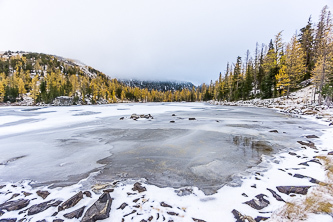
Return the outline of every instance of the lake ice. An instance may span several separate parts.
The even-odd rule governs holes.
[[[125,104],[90,106],[50,107],[0,107],[0,182],[16,182],[25,179],[34,180],[38,184],[53,184],[53,186],[62,186],[74,184],[95,171],[92,182],[104,182],[118,180],[146,178],[147,183],[163,187],[170,187],[177,188],[187,186],[196,186],[207,194],[211,194],[232,180],[232,176],[259,164],[262,154],[270,156],[286,148],[298,147],[297,142],[302,135],[316,134],[320,137],[323,126],[304,119],[294,118],[268,109],[241,107],[229,107],[215,106],[202,103],[148,103],[146,104]],[[153,119],[141,118],[135,121],[129,117],[134,113],[139,114],[151,114]],[[278,133],[268,132],[276,129]]]

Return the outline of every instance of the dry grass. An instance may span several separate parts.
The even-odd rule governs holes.
[[[298,198],[290,202],[288,202],[280,209],[276,211],[272,214],[271,221],[307,221],[308,214],[312,213],[317,214],[329,214],[333,213],[333,158],[328,156],[319,156],[315,158],[320,159],[322,163],[325,168],[327,177],[325,183],[322,183],[311,189],[307,195],[303,198]]]

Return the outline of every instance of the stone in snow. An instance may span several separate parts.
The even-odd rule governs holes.
[[[307,135],[306,138],[310,138],[308,139],[315,138],[320,138],[318,136],[314,135]]]
[[[42,197],[43,199],[47,199],[46,198],[50,193],[47,191],[43,191],[39,190],[36,192],[38,196]]]
[[[98,220],[102,220],[108,218],[111,209],[112,201],[111,197],[109,193],[103,193],[95,203],[88,209],[84,215],[83,220],[82,218],[81,222],[94,222]]]
[[[65,218],[70,219],[77,218],[77,219],[81,217],[83,214],[85,207],[85,206],[82,207],[69,213],[63,215]]]
[[[276,200],[285,202],[280,195],[277,194],[274,190],[267,188],[267,190],[271,192],[273,196]]]
[[[234,209],[232,211],[232,215],[233,213],[235,220],[236,218],[236,222],[247,222],[251,220],[253,221],[253,218],[252,217],[243,215],[238,211]]]
[[[38,204],[36,204],[32,206],[28,209],[28,215],[31,216],[29,215],[34,215],[44,211],[51,207],[55,207],[59,205],[62,201],[59,201],[52,200]]]
[[[311,186],[278,186],[276,187],[279,192],[284,193],[288,195],[292,193],[296,194],[300,194],[305,195],[307,194],[308,190]]]
[[[274,133],[278,133],[278,130],[272,130],[268,132]]]
[[[9,211],[13,211],[23,209],[25,207],[29,205],[30,201],[30,200],[23,199],[19,199],[19,200],[12,201],[8,201],[0,205],[0,211],[4,210]]]
[[[262,194],[258,194],[260,195],[254,196],[258,199],[253,199],[249,201],[243,202],[246,204],[257,210],[260,210],[266,207],[271,203],[263,197],[267,197],[267,195]]]
[[[91,198],[92,196],[90,191],[86,191],[82,193],[84,194],[88,197]]]
[[[168,204],[164,203],[166,202],[162,202],[159,204],[163,207],[170,208],[172,208],[172,206]]]
[[[72,207],[76,205],[79,201],[83,199],[83,194],[81,190],[80,192],[76,194],[69,199],[64,202],[58,207],[58,211],[61,211]]]
[[[119,210],[119,209],[124,210],[124,208],[125,208],[129,205],[127,203],[123,203],[120,205],[121,206],[116,209]]]
[[[15,218],[8,218],[4,219],[0,219],[0,222],[15,222],[18,220]]]
[[[133,185],[135,186],[131,189],[134,191],[138,191],[140,193],[146,191],[146,188],[141,185],[141,183],[137,182]]]

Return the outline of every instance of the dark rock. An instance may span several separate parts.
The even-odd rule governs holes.
[[[256,222],[265,221],[269,219],[269,217],[263,217],[259,216],[255,218],[255,220]]]
[[[52,215],[53,217],[58,215],[58,212],[54,212]]]
[[[278,133],[278,130],[272,130],[268,132],[274,133]]]
[[[53,222],[63,222],[65,220],[59,219],[54,219]]]
[[[153,220],[153,216],[150,216],[148,219],[148,221],[152,221]]]
[[[61,211],[72,207],[76,205],[79,201],[83,199],[83,194],[81,190],[80,192],[76,194],[69,199],[64,202],[58,207],[58,211]]]
[[[196,120],[196,118],[189,118],[189,120]]]
[[[84,211],[85,207],[85,206],[82,207],[69,213],[63,215],[65,218],[70,219],[77,218],[77,219],[81,217]]]
[[[176,116],[176,114],[172,114],[172,116]]]
[[[293,178],[294,177],[299,178],[305,178],[306,176],[299,174],[294,174]]]
[[[252,141],[251,146],[252,149],[255,149],[259,151],[264,151],[268,152],[273,151],[272,144],[270,142],[266,141]]]
[[[135,203],[137,203],[140,199],[141,198],[138,198],[132,201]]]
[[[114,189],[106,189],[104,190],[102,191],[104,192],[108,192],[106,193],[114,192]]]
[[[141,187],[141,183],[137,182],[133,185],[135,186],[131,189],[134,191],[138,191],[140,193],[146,191],[146,188],[142,186]]]
[[[163,207],[172,208],[172,206],[165,203],[166,202],[162,202],[159,204]]]
[[[5,185],[0,185],[0,189],[2,189],[7,186]]]
[[[173,212],[168,212],[166,213],[172,216],[178,216],[180,214]]]
[[[297,154],[293,152],[289,152],[288,154],[294,156],[298,155]]]
[[[18,222],[24,222],[28,220],[25,218],[21,218],[23,219],[18,220]]]
[[[234,209],[233,208],[232,213],[234,216],[236,220],[236,222],[246,222],[246,220],[242,214],[238,211]]]
[[[90,198],[92,197],[91,192],[90,191],[86,191],[84,192],[83,193],[83,194]]]
[[[8,218],[4,219],[0,219],[0,222],[16,222],[17,220],[17,218]]]
[[[284,193],[288,195],[291,193],[306,195],[308,191],[308,189],[312,186],[278,186],[276,187],[279,192]]]
[[[5,213],[5,212],[0,210],[0,216],[4,215]]]
[[[32,193],[26,192],[24,190],[23,195],[26,197],[32,195]]]
[[[43,220],[39,220],[35,222],[48,222],[44,219]]]
[[[326,184],[314,178],[308,177],[310,178],[309,182],[317,184],[323,184],[321,185]]]
[[[171,122],[170,120],[170,123],[174,123],[176,122],[172,120]]]
[[[187,196],[191,194],[193,194],[193,189],[191,188],[183,188],[176,190],[173,192],[177,193],[178,196]]]
[[[13,199],[21,194],[16,193],[14,194],[13,194],[9,200]]]
[[[137,195],[137,193],[133,193],[127,192],[128,197],[129,196],[133,195]]]
[[[242,196],[247,197],[249,196],[244,193],[241,194],[243,195]]]
[[[281,197],[281,196],[277,194],[274,190],[267,188],[267,190],[271,192],[273,196],[276,200],[285,202]]]
[[[117,210],[122,209],[122,210],[126,208],[125,207],[129,206],[128,205],[127,203],[123,203],[120,205],[121,206],[117,208]]]
[[[28,209],[28,213],[27,213],[30,217],[30,215],[34,215],[44,211],[51,207],[55,207],[59,205],[62,202],[60,201],[51,200],[49,201],[38,204],[36,204],[32,206]]]
[[[134,210],[130,213],[123,216],[126,217],[137,212],[136,210]]]
[[[315,138],[320,138],[318,136],[314,135],[307,135],[306,138],[310,138],[308,139]]]
[[[199,219],[193,218],[192,219],[193,221],[198,222],[205,222],[207,221]]]
[[[312,159],[307,162],[312,162],[317,163],[321,165],[322,165],[322,164],[319,159]]]
[[[9,211],[14,211],[19,210],[23,208],[24,208],[29,205],[30,201],[31,200],[22,199],[18,199],[20,200],[8,201],[0,205],[0,211],[4,210]]]
[[[333,151],[329,151],[331,152],[328,152],[328,155],[333,155]]]
[[[257,188],[255,183],[254,185],[250,186],[253,188]]]
[[[302,141],[297,141],[299,144],[304,145],[311,148],[316,149],[317,149],[314,143],[310,141],[306,142]]]
[[[321,165],[322,165],[322,164],[319,159],[311,159],[311,160],[304,162],[303,162],[298,165],[302,165],[309,166],[308,162],[309,163],[310,162],[317,163]]]
[[[303,163],[297,164],[300,165],[308,166],[310,165],[306,162],[301,162]]]
[[[109,193],[103,193],[99,198],[86,212],[82,220],[82,222],[94,222],[97,220],[101,220],[105,219],[109,217],[110,209],[111,211],[112,200]]]
[[[42,197],[43,199],[47,199],[46,198],[50,193],[47,191],[43,191],[39,190],[36,192],[38,196]]]
[[[260,210],[268,206],[271,203],[267,200],[263,198],[268,196],[262,194],[258,194],[260,195],[254,196],[259,200],[253,199],[249,201],[243,202],[246,204],[257,210]]]
[[[120,120],[124,120],[124,117],[121,117]]]

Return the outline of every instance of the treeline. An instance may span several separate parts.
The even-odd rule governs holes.
[[[156,90],[141,89],[138,87],[131,87],[117,81],[117,79],[113,79],[106,75],[90,67],[76,64],[72,61],[58,57],[44,54],[19,52],[15,53],[8,51],[3,54],[0,59],[0,102],[16,102],[21,100],[26,96],[31,97],[35,104],[40,103],[51,104],[55,98],[62,96],[69,96],[74,98],[74,102],[78,104],[110,103],[131,101],[140,102],[159,102],[163,101],[167,102],[176,101],[196,101],[198,97],[195,86],[191,89],[171,90],[164,92]]]
[[[210,86],[213,90],[207,91],[205,98],[230,101],[243,100],[254,98],[271,98],[286,95],[300,87],[299,84],[303,81],[311,79],[316,88],[318,102],[322,101],[322,95],[327,101],[332,101],[333,93],[333,39],[332,18],[327,6],[322,9],[318,23],[314,25],[310,17],[307,24],[304,28],[300,29],[300,33],[293,36],[287,44],[282,41],[282,31],[277,34],[267,45],[257,46],[253,57],[249,56],[251,52],[247,51],[245,59],[238,57],[234,64],[228,64],[224,76],[220,72],[220,77],[215,83],[211,83]]]

